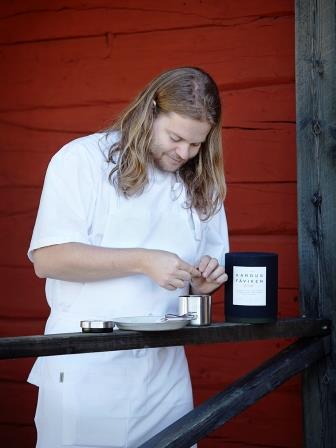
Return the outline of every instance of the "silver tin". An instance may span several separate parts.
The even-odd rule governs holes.
[[[211,324],[211,295],[188,295],[184,296],[179,296],[179,315],[190,314],[194,316],[194,319],[190,321],[189,325],[196,326],[205,326]]]
[[[113,330],[114,325],[115,325],[113,321],[88,320],[80,321],[80,325],[82,329],[82,332],[88,332],[86,333],[93,332],[91,333],[100,332],[112,332]]]

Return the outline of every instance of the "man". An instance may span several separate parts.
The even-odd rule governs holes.
[[[66,145],[52,158],[47,172],[29,253],[37,275],[46,279],[46,293],[51,312],[46,327],[46,333],[79,332],[79,322],[86,319],[111,320],[119,316],[144,316],[178,312],[178,296],[185,294],[210,294],[227,279],[223,265],[224,255],[228,250],[227,226],[223,206],[225,186],[222,164],[221,129],[221,109],[218,89],[209,75],[200,69],[185,67],[165,72],[152,81],[129,106],[108,131],[80,138]],[[58,356],[38,359],[28,380],[39,387],[39,397],[35,420],[38,434],[37,446],[41,448],[57,448],[65,446],[98,447],[137,447],[193,408],[189,373],[183,347],[164,348]]]

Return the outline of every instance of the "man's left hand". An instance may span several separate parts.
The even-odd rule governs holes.
[[[192,294],[210,294],[220,286],[226,281],[227,281],[228,277],[223,266],[220,266],[218,260],[207,255],[203,256],[196,267],[201,273],[201,277],[192,277],[191,282],[191,290]]]

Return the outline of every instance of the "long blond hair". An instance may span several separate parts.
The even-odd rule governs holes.
[[[115,131],[119,132],[120,138],[109,150],[108,161],[114,164],[109,177],[119,191],[128,197],[141,193],[148,182],[148,166],[153,163],[150,148],[152,137],[153,122],[159,113],[167,113],[174,112],[186,117],[209,122],[211,128],[197,155],[179,169],[179,175],[185,185],[188,201],[187,206],[195,208],[203,219],[207,219],[218,211],[225,197],[226,190],[223,166],[221,131],[221,105],[217,86],[209,74],[198,68],[190,67],[182,67],[164,72],[148,84],[145,88],[131,103],[107,131],[111,132]]]

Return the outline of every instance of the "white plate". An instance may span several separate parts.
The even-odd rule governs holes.
[[[119,329],[124,330],[147,331],[161,331],[174,330],[179,329],[184,327],[193,319],[188,317],[167,318],[167,320],[163,320],[166,316],[136,316],[134,317],[126,317],[114,318],[113,320]]]

